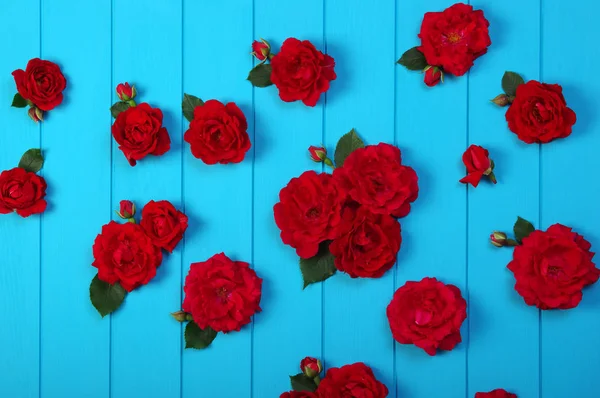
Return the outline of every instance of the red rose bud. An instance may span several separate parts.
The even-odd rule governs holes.
[[[443,82],[443,72],[437,67],[436,67],[429,66],[425,68],[425,72],[424,81],[427,86],[432,87],[438,84],[440,81]]]
[[[135,88],[134,86],[130,86],[129,83],[125,82],[126,83],[122,83],[117,86],[116,90],[118,97],[121,101],[127,101],[131,100],[135,97],[137,93]]]
[[[117,213],[121,218],[126,219],[130,219],[134,216],[136,211],[135,204],[132,202],[128,200],[124,200],[120,201],[120,209]]]
[[[490,101],[497,105],[501,107],[507,106],[508,105],[512,102],[509,96],[505,94],[500,94]]]
[[[324,147],[310,146],[308,149],[311,159],[315,162],[323,162],[327,157],[327,152],[325,148]]]
[[[308,377],[312,379],[316,378],[322,371],[322,365],[320,360],[312,357],[305,357],[301,362],[300,367],[303,373]]]
[[[43,111],[36,107],[32,106],[33,107],[29,108],[28,113],[29,117],[35,122],[39,122],[43,120]]]
[[[263,39],[260,39],[260,41],[254,41],[252,44],[252,50],[253,50],[251,54],[261,61],[265,61],[270,55],[270,46],[268,42]]]
[[[481,146],[471,144],[463,154],[462,159],[467,171],[467,176],[460,180],[461,183],[470,183],[473,187],[477,187],[482,177],[486,176],[495,184],[497,183],[493,170],[495,166],[493,161],[489,157],[489,151]]]
[[[494,231],[490,236],[490,243],[493,245],[497,247],[502,247],[506,245],[507,243],[507,236],[504,232]]]

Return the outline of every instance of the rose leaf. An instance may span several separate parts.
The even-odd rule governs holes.
[[[311,284],[324,281],[336,273],[336,269],[334,263],[334,257],[329,250],[329,242],[325,242],[321,244],[318,254],[308,259],[300,258],[300,267],[303,278],[305,288]]]
[[[206,327],[203,331],[194,321],[190,321],[187,325],[185,329],[185,340],[186,344],[185,348],[204,349],[208,347],[216,337],[217,333],[216,331],[209,327]]]
[[[90,286],[90,298],[92,303],[102,317],[115,311],[122,303],[127,293],[125,289],[118,283],[112,284],[112,285],[99,279],[97,274],[93,279]]]
[[[184,94],[184,98],[182,103],[182,107],[183,113],[186,119],[190,122],[193,120],[194,110],[197,106],[203,106],[204,102],[199,98],[195,96],[187,94]]]
[[[428,66],[427,62],[423,53],[417,49],[419,47],[413,47],[405,52],[397,62],[405,67],[410,70],[422,70]]]
[[[314,380],[302,373],[298,374],[290,377],[291,386],[293,391],[306,391],[313,392],[317,390],[317,386]]]
[[[29,172],[35,173],[40,170],[43,166],[44,160],[40,149],[33,148],[26,151],[21,158],[19,162],[18,167],[23,169]]]
[[[336,167],[342,167],[345,160],[350,154],[350,153],[359,148],[363,148],[365,146],[364,143],[356,133],[357,132],[353,129],[341,137],[337,144],[335,151],[334,158]]]
[[[251,70],[248,76],[247,80],[249,80],[253,86],[258,87],[266,87],[272,85],[271,76],[272,68],[270,64],[259,64]]]
[[[516,91],[518,86],[525,83],[523,78],[518,74],[514,72],[506,71],[502,79],[502,87],[504,91],[507,95],[512,97],[516,96]]]

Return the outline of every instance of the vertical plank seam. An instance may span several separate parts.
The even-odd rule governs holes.
[[[256,150],[256,123],[255,100],[255,88],[252,84],[251,87],[252,126],[252,158],[251,181],[251,228],[250,232],[251,258],[251,264],[252,268],[255,268],[255,241],[254,237],[255,231],[255,172]],[[254,394],[254,359],[255,315],[252,319],[250,334],[250,381],[249,386],[250,392],[249,397],[253,398]],[[255,35],[255,0],[249,0],[252,2],[251,11],[251,34],[250,43],[253,42]],[[251,57],[250,66],[254,67],[255,62],[253,57]]]
[[[394,79],[393,90],[393,107],[394,113],[393,122],[394,144],[399,147],[397,128],[397,75],[396,64],[394,64],[393,71]],[[391,339],[392,347],[392,353],[393,357],[392,361],[393,367],[393,396],[398,397],[397,366],[396,349],[397,345],[394,339]],[[397,60],[397,31],[398,19],[397,0],[393,0],[393,5],[394,15],[393,19],[394,25],[394,49],[393,47],[394,60]],[[396,263],[393,270],[392,297],[395,292],[397,284],[399,253],[399,251],[396,256]]]
[[[471,325],[470,318],[470,302],[469,279],[469,189],[468,184],[465,184],[466,199],[465,203],[466,209],[465,234],[465,292],[467,304],[467,334],[465,344],[465,397],[469,398],[469,356],[470,334]],[[469,110],[470,104],[470,70],[466,76],[466,141],[465,150],[470,145],[470,114]],[[467,4],[471,5],[471,0],[469,0]]]
[[[183,398],[183,375],[184,331],[183,323],[179,323],[179,328],[179,349],[180,354],[179,369],[179,392],[180,398]],[[181,94],[180,98],[183,99],[184,93],[184,11],[185,0],[181,0],[181,83]],[[184,267],[186,240],[185,233],[182,240],[181,261],[180,266],[179,303],[183,302]],[[182,141],[181,146],[181,205],[183,213],[186,214],[185,203],[185,196],[184,159],[185,149]],[[183,137],[185,122],[183,112],[180,116],[181,126],[181,137]]]
[[[112,97],[113,99],[112,89],[114,82],[114,16],[114,0],[110,0],[110,74],[109,103],[112,104]],[[112,398],[112,334],[113,314],[109,314],[108,346],[108,397]],[[113,188],[113,140],[111,136],[110,141],[110,162],[109,166],[110,170],[109,205],[109,223],[112,218]],[[112,126],[112,114],[111,116],[110,123]]]
[[[321,348],[320,353],[322,361],[326,367],[325,354],[325,287],[325,283],[321,283]],[[321,139],[323,147],[326,147],[326,115],[327,93],[326,91],[323,96],[322,115],[322,135]],[[326,0],[323,0],[322,15],[323,20],[322,25],[322,44],[325,54],[328,54],[326,34]],[[321,162],[321,173],[325,172],[325,164]]]
[[[542,329],[543,321],[542,310],[538,310],[538,356],[539,360],[538,367],[538,394],[539,398],[542,398],[542,390],[543,386],[542,377]],[[542,144],[538,144],[538,221],[540,230],[543,227],[542,220]],[[543,81],[542,75],[543,69],[543,10],[543,0],[539,0],[539,82]]]
[[[42,237],[43,213],[40,214],[38,230],[39,232],[39,277],[38,286],[39,290],[38,305],[38,396],[42,398]],[[39,55],[42,59],[42,30],[43,26],[42,17],[43,13],[42,12],[42,0],[39,0]],[[42,123],[39,123],[39,147],[42,151]],[[43,178],[43,170],[40,170],[40,174]]]

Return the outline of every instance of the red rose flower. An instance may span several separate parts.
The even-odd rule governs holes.
[[[361,277],[377,278],[382,276],[396,263],[396,257],[401,245],[401,228],[399,222],[387,214],[376,214],[363,207],[348,206],[344,209],[340,231],[341,236],[333,240],[329,248],[335,259],[334,264],[338,270],[348,273],[352,278]]]
[[[322,372],[322,366],[321,361],[313,357],[305,357],[300,364],[300,368],[303,373],[307,376],[313,378],[318,375]]]
[[[190,144],[193,156],[200,159],[205,163],[210,165],[218,163],[224,164],[241,162],[244,158],[251,145],[247,130],[248,126],[245,116],[235,103],[224,104],[216,100],[208,100],[201,106],[197,106],[194,110],[194,117],[184,135],[184,140]]]
[[[201,329],[209,327],[218,332],[239,331],[242,326],[251,322],[251,317],[257,312],[261,311],[260,306],[262,279],[250,268],[248,263],[231,260],[222,253],[215,255],[206,261],[192,264],[186,278],[184,287],[185,297],[182,307],[183,311],[191,313],[194,321]]]
[[[128,200],[121,200],[120,203],[120,208],[118,212],[117,213],[120,217],[124,219],[128,219],[132,218],[135,214],[136,210],[135,204],[132,202]]]
[[[36,174],[18,167],[0,173],[0,214],[7,214],[15,211],[22,217],[27,217],[33,214],[41,213],[45,211],[47,204],[44,198],[46,194],[47,185],[44,179]]]
[[[301,100],[306,106],[315,106],[321,94],[329,90],[330,81],[337,79],[334,71],[335,63],[333,58],[319,51],[308,41],[300,41],[294,38],[288,38],[284,42],[279,53],[273,56],[271,60],[272,71],[271,80],[278,89],[280,98],[286,102]]]
[[[135,98],[136,94],[135,88],[132,86],[127,82],[123,83],[121,83],[117,85],[116,90],[118,98],[122,101],[128,101],[134,98]]]
[[[562,92],[562,87],[557,84],[546,84],[533,80],[517,86],[516,95],[505,116],[510,130],[517,135],[519,139],[527,143],[547,143],[558,138],[564,138],[570,135],[572,131],[572,127],[576,122],[576,113],[566,106],[566,102]]]
[[[404,217],[410,212],[410,203],[416,200],[418,195],[418,180],[415,171],[410,167],[401,165],[401,153],[397,147],[383,143],[376,145],[371,145],[354,150],[345,160],[343,166],[335,169],[333,175],[343,189],[347,191],[350,197],[373,212],[379,214],[390,214],[396,217]]]
[[[280,395],[280,398],[317,398],[318,396],[317,394],[312,392],[306,391],[288,391],[290,392],[285,392]]]
[[[122,224],[112,221],[102,227],[102,232],[96,237],[93,248],[94,261],[92,265],[98,269],[98,278],[106,283],[113,284],[119,282],[124,289],[129,292],[142,285],[146,284],[155,277],[157,267],[162,263],[162,254],[159,248],[154,245],[139,225],[132,223],[126,223]]]
[[[437,67],[429,67],[425,72],[424,77],[424,81],[427,86],[432,87],[437,85],[442,79],[442,74],[441,70]]]
[[[560,224],[554,224],[546,231],[536,230],[522,240],[522,245],[515,247],[512,260],[508,265],[508,269],[512,271],[516,280],[515,289],[523,298],[528,305],[534,305],[541,309],[567,309],[576,307],[582,299],[582,288],[599,280],[600,271],[592,261],[594,254],[590,250],[591,246],[589,242],[569,228]]]
[[[429,65],[441,67],[444,72],[459,76],[463,75],[472,67],[474,60],[486,53],[491,43],[488,30],[489,23],[485,18],[482,10],[474,11],[472,6],[460,3],[456,3],[442,12],[429,12],[425,14],[419,35],[421,39],[421,45],[418,49],[423,53]]]
[[[517,395],[508,392],[503,389],[495,389],[495,390],[488,392],[479,392],[475,394],[475,398],[517,398]]]
[[[281,190],[279,196],[280,200],[274,207],[274,219],[281,231],[280,235],[283,243],[295,248],[298,255],[303,258],[310,258],[316,255],[321,242],[335,238],[341,221],[342,206],[346,196],[344,192],[340,189],[331,175],[324,173],[318,174],[313,171],[306,171],[297,178],[292,178],[286,187]]]
[[[394,339],[402,344],[414,344],[432,356],[436,354],[437,349],[446,350],[452,350],[461,340],[460,327],[467,316],[466,309],[467,303],[463,298],[460,291],[456,286],[442,283],[435,278],[424,278],[420,282],[408,281],[396,291],[387,309],[387,316]]]
[[[66,80],[58,65],[52,62],[34,58],[29,61],[25,70],[18,69],[12,73],[19,93],[24,99],[31,101],[35,106],[44,111],[50,111],[63,102],[63,92],[66,87]]]
[[[251,54],[257,58],[258,60],[262,61],[266,60],[270,53],[270,47],[269,43],[262,39],[260,40],[262,41],[253,41],[252,46],[252,50],[253,50]]]
[[[182,238],[185,231],[188,225],[188,217],[183,213],[179,211],[168,201],[151,201],[146,204],[142,210],[142,216],[140,224],[155,246],[159,247],[171,252]]]
[[[494,184],[497,182],[492,172],[493,168],[491,159],[489,157],[489,151],[481,146],[475,145],[470,145],[464,153],[462,157],[463,162],[466,166],[468,175],[460,180],[461,183],[470,183],[473,187],[477,187],[481,179],[485,175],[490,176]]]
[[[150,154],[159,156],[167,152],[170,148],[170,138],[166,129],[162,126],[163,116],[162,111],[157,108],[153,108],[145,102],[119,113],[112,127],[112,134],[131,166],[136,166],[136,161],[141,159]]]
[[[330,368],[319,385],[317,392],[319,398],[350,398],[354,397],[385,398],[388,394],[388,390],[386,386],[375,378],[372,369],[363,363],[359,362],[350,365],[346,365],[339,368]]]

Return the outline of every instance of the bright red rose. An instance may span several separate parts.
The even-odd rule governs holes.
[[[463,75],[472,67],[474,60],[486,53],[491,42],[488,30],[489,23],[484,16],[483,11],[479,10],[474,11],[472,6],[461,3],[457,3],[442,12],[427,12],[424,16],[419,35],[422,44],[418,48],[424,55],[429,65],[441,67],[444,72],[459,76]]]
[[[422,349],[431,356],[435,355],[438,349],[445,350],[452,350],[461,340],[460,327],[467,316],[466,309],[467,304],[456,286],[442,283],[435,278],[425,278],[418,282],[409,281],[397,290],[387,308],[387,316],[394,339],[402,344],[413,344]]]
[[[206,261],[192,264],[186,278],[184,287],[185,297],[182,307],[183,311],[191,314],[195,323],[202,329],[209,327],[218,332],[239,331],[242,326],[251,322],[251,317],[257,312],[261,311],[260,306],[262,279],[250,268],[248,263],[231,260],[222,253],[215,255]]]
[[[170,138],[166,129],[162,126],[163,116],[162,111],[157,108],[152,108],[148,103],[142,103],[119,113],[112,127],[112,134],[131,166],[135,166],[138,160],[142,159],[149,154],[159,156],[167,152],[170,148]]]
[[[489,151],[481,146],[475,145],[470,145],[463,155],[462,160],[466,167],[468,175],[460,180],[461,183],[470,183],[473,187],[477,187],[481,179],[485,175],[491,175],[493,169],[491,160],[489,157]],[[495,177],[491,180],[496,183]]]
[[[536,306],[541,309],[567,309],[576,307],[582,299],[582,290],[585,286],[598,282],[600,271],[592,261],[594,254],[590,250],[591,246],[589,242],[569,228],[560,224],[554,224],[546,231],[536,230],[522,240],[522,245],[515,247],[512,260],[508,265],[508,269],[512,271],[516,280],[515,289],[524,299],[527,304]]]
[[[361,277],[377,278],[382,276],[396,263],[396,257],[401,245],[401,228],[399,222],[387,214],[375,214],[364,207],[348,206],[344,209],[340,231],[340,236],[332,241],[329,248],[335,259],[334,264],[338,270],[348,273],[352,278]]]
[[[517,395],[508,392],[503,389],[495,389],[495,390],[488,392],[479,392],[475,394],[475,398],[517,398]]]
[[[34,58],[29,61],[25,70],[18,69],[12,73],[19,93],[24,99],[31,101],[35,106],[44,111],[50,111],[63,102],[63,92],[66,87],[66,80],[58,65],[52,62]]]
[[[280,398],[316,398],[319,396],[315,393],[306,391],[288,391],[290,392],[285,392],[280,395]]]
[[[533,80],[517,86],[516,95],[505,115],[510,130],[517,135],[519,139],[527,143],[547,143],[558,138],[564,138],[570,135],[572,131],[572,127],[576,122],[576,115],[574,111],[567,107],[565,99],[562,93],[562,87],[557,84],[546,84]]]
[[[127,200],[121,200],[120,203],[120,208],[118,212],[119,216],[124,219],[128,219],[132,218],[135,214],[136,210],[135,204],[131,201]]]
[[[316,255],[321,242],[336,238],[341,221],[342,207],[346,197],[331,175],[324,173],[318,174],[313,171],[307,171],[296,178],[292,178],[286,187],[281,190],[279,196],[280,200],[274,207],[274,219],[281,231],[280,235],[283,243],[295,248],[298,255],[303,258],[310,258]]]
[[[355,397],[376,398],[384,398],[388,396],[388,391],[387,387],[376,379],[371,368],[361,362],[348,365],[338,368],[330,368],[319,385],[317,392],[319,398],[351,398]]]
[[[224,164],[241,162],[252,145],[247,130],[248,126],[245,116],[235,103],[224,104],[216,100],[208,100],[201,106],[197,106],[194,110],[194,117],[184,135],[184,140],[190,144],[193,156],[200,159],[205,163],[210,165],[218,163]]]
[[[22,217],[27,217],[33,214],[41,213],[45,211],[47,204],[44,198],[46,194],[47,185],[44,179],[36,174],[18,167],[0,173],[0,214],[7,214],[15,211]]]
[[[159,248],[154,245],[139,225],[132,223],[126,223],[122,224],[112,221],[102,227],[102,232],[96,237],[93,248],[94,261],[92,265],[98,269],[98,278],[106,283],[113,284],[119,282],[122,287],[129,292],[140,286],[146,284],[155,277],[157,267],[162,263],[162,254]]]
[[[181,239],[188,226],[188,217],[183,213],[179,211],[168,201],[151,201],[146,204],[142,210],[142,216],[140,224],[155,246],[166,250],[172,252]]]
[[[343,167],[339,167],[334,170],[334,177],[353,200],[368,208],[373,212],[379,214],[390,214],[396,217],[405,217],[409,212],[411,207],[410,203],[416,200],[418,195],[418,177],[412,168],[401,164],[401,153],[397,147],[383,143],[376,145],[370,145],[355,150],[345,159]]]
[[[429,67],[425,72],[424,77],[424,81],[427,86],[431,87],[435,86],[440,82],[442,78],[442,74],[441,70],[437,67]]]
[[[306,106],[315,106],[321,94],[329,90],[330,81],[337,79],[334,71],[335,63],[333,58],[319,51],[308,41],[300,41],[294,38],[288,38],[284,42],[279,53],[273,56],[271,60],[272,71],[271,80],[278,89],[280,98],[286,102],[301,100]]]

